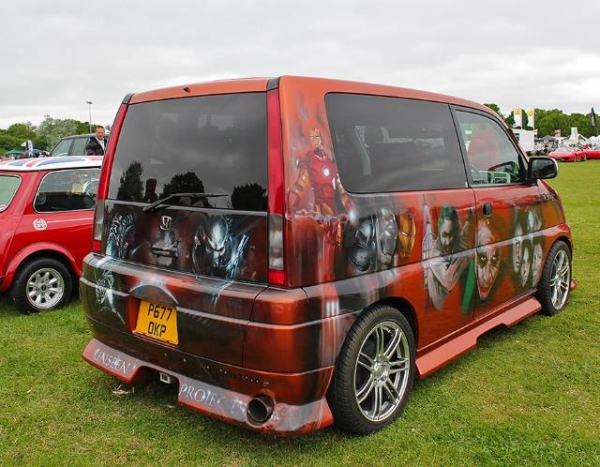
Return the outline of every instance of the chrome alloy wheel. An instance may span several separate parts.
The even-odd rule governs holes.
[[[392,414],[401,402],[409,382],[411,354],[408,340],[402,329],[397,323],[390,321],[383,321],[373,328],[364,341],[361,347],[355,364],[354,377],[355,399],[364,417],[373,422],[378,422],[384,420]]]
[[[567,254],[564,250],[560,250],[556,255],[553,262],[550,286],[552,304],[556,310],[562,309],[566,301],[569,294],[570,283],[571,275],[569,258]]]
[[[26,296],[29,303],[35,308],[41,311],[49,309],[55,306],[63,297],[65,293],[65,284],[63,276],[55,269],[51,268],[43,268],[34,272],[28,279],[26,287]]]

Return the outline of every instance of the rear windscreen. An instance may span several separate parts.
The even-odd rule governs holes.
[[[108,197],[113,199],[151,203],[175,193],[212,193],[220,196],[195,199],[190,197],[189,202],[196,206],[238,210],[267,211],[267,140],[266,93],[247,93],[174,99],[136,104],[129,107],[117,144],[112,170]]]
[[[16,176],[0,175],[0,212],[4,211],[10,204],[20,184],[21,180],[20,178]]]

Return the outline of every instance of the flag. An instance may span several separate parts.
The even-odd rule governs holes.
[[[595,113],[593,107],[591,108],[590,119],[590,126],[594,128],[597,128],[596,114]]]

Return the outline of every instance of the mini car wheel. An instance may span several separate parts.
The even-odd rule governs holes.
[[[416,352],[413,332],[406,318],[397,310],[388,306],[376,306],[363,313],[351,329],[340,352],[333,380],[328,393],[328,400],[334,416],[334,423],[343,430],[358,434],[369,434],[387,426],[400,416],[409,396],[414,381]]]
[[[24,313],[33,313],[55,309],[64,305],[70,297],[73,285],[73,278],[65,265],[59,261],[51,258],[37,258],[23,264],[16,276],[10,292],[10,296],[20,310]]]
[[[557,241],[551,248],[543,268],[538,290],[537,296],[542,306],[542,313],[547,315],[552,316],[562,311],[566,306],[570,292],[571,272],[571,254],[567,245],[562,241]]]

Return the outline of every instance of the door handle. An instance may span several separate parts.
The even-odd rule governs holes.
[[[491,216],[492,212],[492,207],[491,203],[484,203],[482,209],[483,215],[487,217]]]

